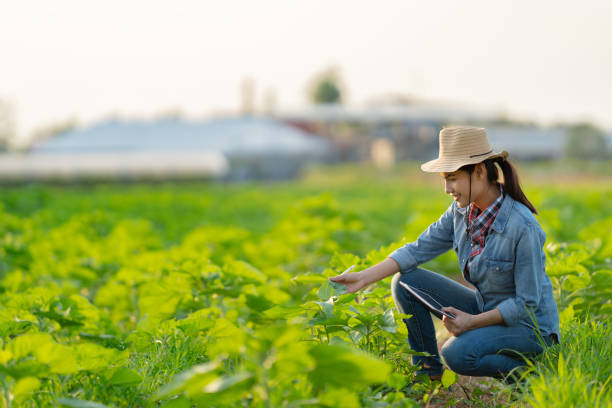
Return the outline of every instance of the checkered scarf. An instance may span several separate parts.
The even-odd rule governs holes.
[[[471,237],[471,246],[472,250],[468,262],[472,261],[474,257],[480,254],[484,248],[485,244],[485,239],[488,234],[488,231],[498,213],[503,201],[504,193],[502,184],[500,182],[500,195],[491,205],[481,212],[476,205],[472,204],[469,213],[468,221]]]

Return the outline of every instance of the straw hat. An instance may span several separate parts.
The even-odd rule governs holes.
[[[439,134],[439,157],[421,165],[422,170],[428,172],[452,172],[467,164],[475,164],[491,158],[499,157],[508,158],[508,152],[504,150],[500,152],[494,152],[489,143],[486,131],[484,128],[465,126],[454,126],[443,128]]]

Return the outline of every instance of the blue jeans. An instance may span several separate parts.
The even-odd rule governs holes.
[[[444,306],[451,306],[471,314],[481,313],[477,305],[475,291],[447,277],[421,268],[415,268],[395,275],[392,280],[391,291],[398,312],[413,315],[408,319],[403,319],[408,329],[408,341],[414,351],[427,352],[433,356],[413,356],[413,364],[419,366],[417,374],[437,375],[443,373],[443,368],[438,351],[436,336],[431,314],[441,319],[442,315],[432,313],[397,282],[401,281],[417,288],[431,296]],[[515,368],[527,363],[516,351],[528,357],[541,353],[543,348],[535,332],[529,327],[520,324],[515,326],[493,325],[467,331],[456,337],[452,337],[446,342],[441,350],[442,357],[450,369],[458,374],[470,376],[484,376],[502,378]],[[542,337],[547,346],[554,340],[550,337]]]

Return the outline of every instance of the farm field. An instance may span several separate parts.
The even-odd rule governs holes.
[[[390,295],[391,276],[356,294],[340,294],[327,280],[355,263],[357,272],[381,261],[396,248],[414,239],[451,204],[439,177],[418,175],[411,167],[401,167],[390,173],[354,166],[316,168],[298,182],[226,184],[213,183],[103,184],[88,186],[13,186],[0,189],[0,407],[180,407],[203,406],[226,407],[483,407],[494,406],[609,407],[612,403],[612,328],[612,183],[609,177],[560,179],[524,176],[526,194],[540,212],[538,219],[547,235],[547,272],[552,281],[561,316],[562,344],[548,349],[525,370],[525,381],[513,387],[490,378],[465,378],[448,371],[441,381],[402,388],[415,376],[405,327]],[[456,255],[450,251],[423,266],[452,277],[459,276]],[[449,335],[439,327],[441,341]],[[394,390],[383,396],[384,387]]]

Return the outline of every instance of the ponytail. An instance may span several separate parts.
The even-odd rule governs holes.
[[[498,157],[490,161],[495,162],[500,166],[503,173],[504,183],[504,190],[515,200],[520,202],[530,209],[532,213],[537,215],[538,213],[536,209],[523,192],[520,185],[517,171],[513,164],[503,157]],[[494,167],[493,163],[490,164]]]
[[[504,192],[510,195],[513,199],[522,203],[534,214],[538,214],[537,210],[525,195],[520,186],[518,174],[514,165],[502,156],[501,156],[490,159],[483,160],[487,173],[487,180],[492,183],[497,182],[499,177],[499,173],[495,163],[497,163],[502,170],[504,182],[503,181]],[[470,172],[475,168],[475,164],[462,166],[459,170],[464,170]]]

